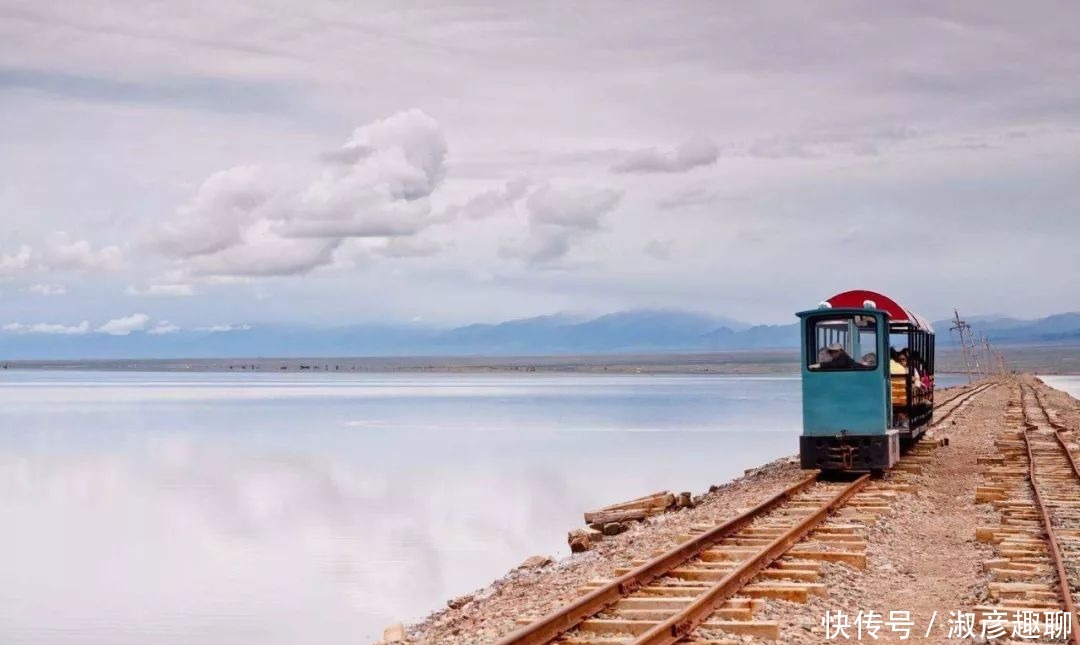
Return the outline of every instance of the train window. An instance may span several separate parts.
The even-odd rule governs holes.
[[[808,369],[815,371],[858,370],[871,370],[877,367],[878,330],[875,316],[857,316],[825,316],[809,320],[807,327]]]

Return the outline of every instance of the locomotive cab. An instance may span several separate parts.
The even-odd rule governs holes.
[[[899,460],[901,452],[919,436],[931,419],[933,400],[932,372],[933,332],[923,320],[905,310],[884,295],[866,291],[852,291],[834,296],[814,310],[800,312],[803,413],[803,431],[800,441],[801,467],[828,470],[874,471],[889,468]],[[900,348],[906,349],[907,364],[902,369],[889,356]]]

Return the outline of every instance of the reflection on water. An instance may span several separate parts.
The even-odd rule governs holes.
[[[7,372],[0,375],[0,510],[7,521],[0,535],[0,642],[23,645],[203,643],[249,645],[370,642],[389,621],[418,618],[450,598],[485,584],[532,554],[566,553],[565,532],[580,524],[582,510],[661,489],[702,490],[767,460],[796,451],[800,416],[797,378],[654,376],[572,376],[180,374]]]

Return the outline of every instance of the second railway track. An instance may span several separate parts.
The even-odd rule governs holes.
[[[540,618],[522,620],[526,625],[498,641],[498,645],[666,645],[686,640],[701,645],[735,644],[733,637],[751,635],[772,639],[780,638],[780,627],[776,622],[755,620],[754,615],[767,597],[806,602],[810,595],[825,595],[825,586],[818,582],[824,562],[840,562],[862,569],[866,564],[866,529],[881,515],[891,513],[890,500],[915,488],[902,478],[918,471],[938,442],[925,441],[910,450],[890,481],[873,481],[865,474],[848,481],[826,481],[816,472],[739,515],[715,525],[695,527],[696,531],[678,544],[646,562],[633,562],[633,568],[617,570],[617,579],[591,582],[577,599]],[[937,406],[942,412],[937,425],[958,411],[972,398],[996,384],[992,382],[978,385]]]
[[[989,466],[984,483],[976,492],[976,501],[990,502],[1000,514],[1000,525],[977,528],[977,540],[994,544],[998,556],[983,564],[990,576],[989,594],[993,602],[975,608],[975,616],[982,622],[991,621],[1014,629],[1021,614],[1033,612],[1044,618],[1048,612],[1066,612],[1070,623],[1068,643],[1079,644],[1075,591],[1080,585],[1080,469],[1062,433],[1066,429],[1051,417],[1036,389],[1021,381],[1016,384],[1006,413],[1007,429],[996,441],[1001,457],[984,458],[979,461]]]

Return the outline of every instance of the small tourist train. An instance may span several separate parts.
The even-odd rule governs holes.
[[[831,471],[881,471],[894,465],[903,453],[929,427],[933,412],[934,386],[934,331],[928,322],[882,294],[863,290],[854,290],[838,294],[820,303],[816,309],[799,312],[801,335],[801,366],[803,409],[803,431],[800,440],[800,460],[803,468]]]

